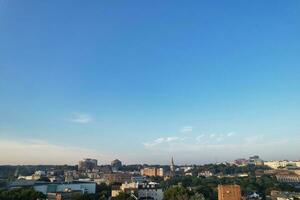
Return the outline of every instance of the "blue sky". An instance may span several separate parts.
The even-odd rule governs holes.
[[[300,90],[300,12],[300,4],[298,0],[285,1],[267,0],[263,1],[233,0],[220,2],[204,1],[88,1],[18,1],[0,0],[0,151],[9,153],[0,154],[0,164],[74,163],[83,157],[96,157],[104,164],[117,157],[127,163],[169,163],[172,155],[177,163],[197,163],[218,162],[258,154],[264,159],[300,159],[297,153],[300,142],[299,132]]]

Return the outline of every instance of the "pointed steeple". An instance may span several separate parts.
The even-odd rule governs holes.
[[[175,172],[175,166],[173,157],[172,155],[171,161],[170,170],[171,172]]]

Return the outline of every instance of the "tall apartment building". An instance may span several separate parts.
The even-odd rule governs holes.
[[[163,168],[151,167],[145,167],[147,168],[143,168],[141,171],[141,175],[146,176],[158,176],[163,177],[164,175],[164,173]]]
[[[113,172],[118,171],[122,168],[122,162],[120,160],[116,159],[112,161],[111,164],[112,171],[115,171]]]
[[[255,155],[255,156],[250,157],[248,161],[248,163],[249,165],[262,166],[264,165],[264,161],[262,159],[261,160],[259,156]]]
[[[239,185],[219,185],[218,188],[218,200],[241,200],[241,190]]]
[[[98,160],[94,159],[87,158],[81,161],[79,161],[78,170],[82,171],[91,170],[95,168],[96,166],[97,168],[97,161]]]

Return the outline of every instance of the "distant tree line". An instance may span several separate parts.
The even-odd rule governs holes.
[[[14,189],[12,190],[0,190],[0,200],[39,200],[45,200],[46,198],[46,196],[42,193],[34,191],[36,190],[30,189]]]

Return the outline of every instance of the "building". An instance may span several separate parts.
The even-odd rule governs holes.
[[[138,185],[140,184],[134,182],[128,183],[126,183],[128,182],[124,183],[120,185],[116,184],[112,186],[112,189],[111,196],[114,197],[118,196],[120,192],[121,193],[122,192],[130,194],[137,193],[138,189]]]
[[[144,176],[133,176],[131,179],[132,183],[133,182],[141,183],[148,182],[148,178]]]
[[[47,199],[50,200],[72,200],[75,196],[83,194],[82,193],[81,191],[77,191],[67,190],[63,192],[61,192],[47,193]]]
[[[100,172],[106,174],[108,173],[112,173],[112,170],[110,165],[107,165],[103,166],[98,166],[97,168],[98,172]]]
[[[198,177],[202,177],[200,176],[205,177],[207,177],[205,178],[210,177],[214,175],[209,171],[203,171],[198,173]]]
[[[79,161],[78,170],[81,171],[91,170],[97,167],[97,161],[98,160],[94,159],[87,158],[81,161]]]
[[[38,180],[42,178],[46,177],[46,172],[44,171],[35,171],[35,173],[29,176],[18,176],[18,179],[29,180]]]
[[[121,185],[112,185],[111,188],[112,189],[111,192],[111,197],[117,197],[119,194],[120,193],[122,192],[121,187]]]
[[[112,161],[111,164],[112,171],[115,171],[113,172],[118,171],[122,168],[122,162],[120,160],[116,159]]]
[[[268,166],[273,169],[278,169],[291,167],[298,168],[300,167],[300,161],[291,161],[285,160],[281,160],[279,161],[268,161],[264,162],[264,165]]]
[[[160,184],[152,182],[146,183],[137,183],[133,182],[131,183],[124,183],[121,185],[113,185],[112,188],[112,197],[116,197],[118,196],[120,192],[122,192],[130,194],[136,194],[138,199],[143,199],[162,200],[163,198],[163,193],[162,189],[158,186]]]
[[[174,174],[175,172],[175,166],[173,157],[172,156],[170,168],[171,174]]]
[[[151,167],[145,167],[147,168],[143,168],[141,171],[141,175],[144,176],[150,176],[150,177],[154,176],[158,176],[163,177],[164,175],[164,173],[163,168]]]
[[[104,173],[103,178],[107,184],[117,183],[121,183],[130,182],[131,180],[132,175],[128,173],[117,172],[115,173],[111,173],[105,174]]]
[[[296,174],[277,174],[276,177],[279,183],[280,182],[285,183],[296,184],[300,184],[300,176]]]
[[[235,165],[240,166],[244,166],[248,164],[248,160],[243,158],[239,158],[241,159],[236,159],[234,162]]]
[[[241,190],[239,185],[219,185],[218,188],[218,200],[241,200]]]
[[[271,191],[271,200],[289,200],[300,199],[300,194],[299,192],[295,192],[279,191]]]
[[[260,157],[256,155],[251,157],[250,157],[248,161],[248,165],[251,165],[260,166],[264,165],[264,161],[263,160],[259,158]]]
[[[63,182],[65,183],[54,183],[41,181],[27,180],[16,180],[9,184],[8,188],[10,189],[23,188],[33,188],[33,189],[46,195],[48,193],[52,193],[63,192],[67,190],[70,191],[81,191],[81,193],[85,193],[94,194],[96,191],[96,183],[94,182],[80,181],[74,181],[69,183]]]
[[[138,198],[141,199],[147,199],[158,200],[162,200],[163,198],[163,192],[161,188],[160,188],[158,183],[151,182],[147,184],[140,184],[138,185],[138,189],[137,194],[138,192]]]
[[[68,190],[73,191],[81,191],[82,195],[83,193],[94,194],[96,191],[96,183],[92,182],[81,182],[77,181],[79,182],[66,183],[56,184],[37,184],[33,186],[34,190],[41,192],[44,194],[51,193],[63,192]]]

